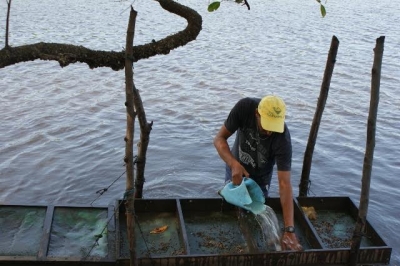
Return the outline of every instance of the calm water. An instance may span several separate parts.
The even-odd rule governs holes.
[[[386,36],[377,127],[368,219],[393,249],[391,265],[400,265],[399,215],[400,121],[400,30],[399,7],[389,0],[327,1],[327,18],[321,19],[316,1],[274,0],[250,0],[252,10],[225,1],[216,13],[207,13],[207,0],[179,0],[197,10],[203,17],[203,29],[197,40],[166,55],[143,60],[135,64],[135,84],[140,89],[148,120],[154,121],[148,153],[144,197],[217,197],[217,192],[223,185],[224,167],[212,144],[212,139],[235,102],[243,96],[261,96],[274,92],[284,98],[288,107],[288,122],[294,143],[292,181],[297,197],[304,152],[319,93],[332,36],[337,36],[340,42],[337,60],[313,158],[311,196],[349,196],[358,204],[360,192],[369,105],[370,76],[376,37]],[[33,61],[0,69],[0,203],[70,203],[89,204],[98,197],[97,191],[117,180],[94,204],[105,205],[122,196],[125,188],[124,171],[125,99],[123,71],[116,72],[106,68],[91,70],[84,64],[75,64],[62,69],[55,62]],[[93,0],[79,1],[13,0],[10,42],[13,46],[44,41],[76,44],[95,49],[120,51],[124,47],[129,1]],[[157,40],[184,28],[187,24],[183,19],[163,11],[156,2],[139,0],[133,4],[138,13],[135,44],[142,44]],[[4,46],[6,0],[0,2],[0,47]],[[276,178],[272,188],[272,197],[278,196]]]

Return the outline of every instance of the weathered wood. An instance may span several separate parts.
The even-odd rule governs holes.
[[[43,226],[43,235],[42,233],[40,248],[37,256],[39,260],[45,259],[47,255],[50,240],[51,226],[53,221],[54,211],[54,206],[50,205],[51,206],[48,206],[46,210],[46,214]]]
[[[300,182],[299,187],[299,197],[307,196],[310,182],[309,178],[311,169],[312,159],[313,153],[322,116],[325,106],[330,86],[330,83],[336,60],[337,50],[338,52],[339,41],[335,35],[332,38],[330,50],[328,56],[324,75],[317,106],[310,132],[306,149],[304,156],[302,173]]]
[[[5,48],[8,48],[9,46],[8,42],[9,32],[9,21],[11,5],[12,0],[7,0],[7,13],[6,24],[5,41]]]
[[[141,98],[139,91],[133,83],[133,101],[136,112],[138,117],[140,128],[140,140],[137,145],[138,145],[138,153],[136,161],[136,168],[135,191],[135,198],[142,198],[143,194],[143,187],[145,180],[144,174],[145,170],[147,149],[150,139],[150,133],[152,129],[153,122],[147,123],[146,115]]]
[[[370,105],[367,127],[366,152],[365,152],[362,177],[361,195],[360,197],[359,212],[353,236],[352,241],[351,248],[350,265],[357,265],[357,260],[359,256],[361,240],[362,236],[365,231],[367,212],[368,212],[370,184],[373,161],[375,142],[376,122],[378,109],[382,61],[384,48],[384,43],[385,37],[381,36],[376,41],[376,45],[374,49],[374,60],[372,69]]]
[[[134,167],[133,152],[134,130],[134,125],[136,114],[133,101],[134,96],[133,91],[134,86],[133,77],[133,42],[137,12],[131,7],[126,40],[125,67],[126,98],[127,119],[126,140],[125,156],[126,170],[126,191],[125,195],[126,201],[126,208],[127,230],[129,244],[130,262],[131,266],[137,265],[136,252],[135,230],[134,205]]]
[[[138,266],[175,266],[198,265],[217,266],[221,265],[238,266],[259,266],[257,265],[270,266],[282,265],[289,266],[314,266],[327,265],[334,266],[345,265],[350,255],[349,249],[337,249],[333,250],[314,250],[291,252],[275,252],[256,254],[258,253],[248,254],[206,255],[170,257],[139,258]],[[390,250],[383,248],[379,248],[373,252],[363,249],[359,256],[361,262],[365,264],[370,264],[384,257],[390,256]],[[119,261],[119,265],[128,265],[126,260]],[[381,262],[378,264],[385,264]]]
[[[86,63],[91,69],[99,67],[109,67],[114,70],[120,70],[124,68],[125,64],[125,52],[103,51],[93,50],[80,46],[56,43],[42,43],[31,44],[15,47],[10,46],[0,50],[0,68],[23,62],[32,61],[37,59],[44,60],[51,60],[59,62],[60,66],[64,67],[77,62]],[[202,18],[195,10],[170,0],[157,0],[163,9],[186,19],[188,23],[185,29],[174,34],[157,41],[146,44],[133,47],[133,52],[134,62],[157,55],[164,54],[169,54],[170,51],[186,44],[196,39],[202,28]]]
[[[321,241],[317,236],[321,230],[311,230],[316,228],[300,211],[300,205],[317,206],[317,213],[332,210],[341,216],[343,212],[348,213],[355,221],[358,211],[356,205],[347,197],[303,197],[295,202],[295,224],[304,241],[310,244],[305,250],[299,251],[258,252],[254,253],[245,251],[241,253],[236,252],[235,245],[247,243],[244,239],[240,238],[234,240],[226,238],[237,234],[243,235],[236,223],[235,213],[236,207],[218,198],[135,199],[136,231],[137,243],[143,246],[138,246],[136,256],[138,265],[205,265],[209,266],[216,265],[248,266],[269,265],[308,265],[348,265],[350,254],[350,247],[333,248],[314,241]],[[36,234],[33,238],[42,240],[38,248],[37,255],[21,252],[19,248],[4,251],[0,256],[0,265],[55,265],[74,265],[78,266],[91,265],[130,265],[129,250],[128,243],[124,201],[119,200],[113,206],[61,205],[54,206],[40,205],[0,205],[0,214],[3,210],[25,210],[27,215],[31,213],[32,207],[47,208],[47,212],[42,211],[40,217],[31,221],[37,224],[42,224],[45,215],[44,227],[42,234]],[[87,224],[73,213],[83,213],[86,208],[90,216],[94,209],[107,214],[107,244],[103,243],[103,247],[107,246],[107,254],[81,253],[77,248],[71,255],[69,250],[65,249],[68,245],[63,245],[65,238],[57,237],[62,230],[51,231],[59,225],[53,224],[57,217],[57,212],[52,211],[61,207],[65,211],[64,216],[68,213],[77,220],[71,220],[65,224],[66,234],[70,232],[71,224],[74,228],[71,233],[83,231],[94,224]],[[389,265],[392,248],[388,247],[375,230],[367,221],[366,240],[366,245],[360,248],[357,261],[361,265]],[[155,237],[144,250],[143,241],[148,241],[149,226],[146,227],[144,223],[153,222],[152,216],[156,220],[161,217],[168,218],[162,224],[171,224],[176,221],[177,226],[171,226],[168,230],[168,239],[161,235]],[[25,240],[30,233],[26,231],[26,216],[22,216],[14,222],[22,226],[20,230],[12,223],[0,219],[0,226],[4,229],[18,230],[18,234],[12,235],[8,234],[16,243]],[[269,198],[267,203],[280,215],[280,198]],[[213,244],[221,241],[234,249],[227,249],[222,246],[207,248],[207,243]],[[221,220],[213,218],[215,214],[221,212],[231,218]],[[227,225],[234,233],[226,232],[222,235],[218,234]],[[164,253],[166,245],[173,246],[177,248]],[[201,216],[210,217],[201,221],[192,219]],[[93,236],[98,231],[93,231],[93,235],[89,233],[86,238],[94,240]],[[55,236],[53,245],[47,240],[49,236]],[[198,249],[200,244],[206,249]],[[67,240],[72,238],[65,234]],[[80,247],[82,243],[74,243]],[[195,236],[199,232],[202,236]],[[53,251],[47,254],[47,250]],[[214,250],[208,253],[204,252]]]

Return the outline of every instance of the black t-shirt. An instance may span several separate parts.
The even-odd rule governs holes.
[[[270,136],[260,134],[257,127],[255,112],[261,99],[257,98],[243,98],[234,106],[225,122],[225,126],[232,134],[237,131],[235,141],[231,151],[235,157],[245,168],[249,173],[251,178],[255,180],[261,186],[265,186],[269,187],[275,161],[279,171],[290,171],[291,167],[292,150],[290,133],[285,123],[284,133],[273,132]]]

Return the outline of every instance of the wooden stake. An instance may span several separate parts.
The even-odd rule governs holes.
[[[359,252],[362,236],[365,231],[366,220],[368,209],[370,184],[375,144],[376,121],[378,108],[380,87],[381,71],[385,37],[382,36],[376,40],[376,45],[374,51],[375,55],[372,69],[370,105],[367,128],[366,152],[365,152],[362,177],[362,184],[358,216],[352,240],[350,256],[350,265],[354,266],[357,264]]]
[[[133,164],[133,151],[134,129],[134,124],[136,113],[134,109],[133,89],[134,85],[133,80],[133,42],[137,12],[131,7],[126,42],[125,74],[126,90],[126,102],[125,102],[127,113],[127,125],[125,141],[126,141],[125,155],[126,173],[126,183],[125,202],[127,230],[129,245],[130,261],[130,265],[133,266],[137,265],[136,252],[136,244],[134,232],[135,227],[134,210],[134,178],[133,173],[134,169]]]
[[[332,38],[331,45],[327,60],[323,81],[321,87],[320,94],[315,114],[313,120],[304,157],[302,173],[299,188],[299,197],[305,197],[308,195],[309,183],[309,178],[311,167],[313,153],[316,142],[319,127],[322,116],[328,95],[330,83],[336,60],[337,50],[338,52],[339,41],[334,35]]]
[[[144,174],[145,170],[146,158],[147,150],[150,139],[150,133],[152,129],[153,121],[149,123],[147,121],[145,112],[139,91],[133,83],[133,93],[134,105],[138,119],[140,128],[140,140],[138,144],[138,153],[136,163],[136,167],[135,192],[135,198],[143,198],[143,185],[145,181]]]
[[[6,27],[5,44],[5,48],[8,48],[9,46],[8,38],[9,36],[9,19],[10,15],[11,3],[12,0],[8,0],[7,3],[8,7],[7,8],[7,12]]]

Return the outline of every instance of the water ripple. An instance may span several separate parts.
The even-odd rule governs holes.
[[[220,10],[209,14],[206,10],[207,1],[179,1],[197,10],[203,16],[203,29],[195,41],[164,56],[158,56],[135,63],[135,85],[140,90],[148,121],[155,121],[151,132],[146,169],[145,197],[217,197],[216,191],[223,186],[224,166],[212,144],[213,137],[237,100],[245,96],[260,97],[268,93],[281,94],[288,106],[288,119],[293,141],[292,183],[297,194],[305,148],[320,90],[331,40],[334,34],[340,41],[337,59],[314,153],[311,175],[313,193],[317,195],[344,195],[358,200],[366,141],[366,129],[369,109],[371,74],[376,37],[386,35],[371,187],[369,218],[391,247],[400,246],[396,234],[399,223],[394,202],[400,201],[397,183],[400,153],[397,146],[400,135],[400,97],[398,92],[400,61],[400,21],[397,7],[390,1],[327,1],[328,16],[321,20],[318,4],[312,1],[301,2],[292,0],[272,1],[251,0],[251,11],[228,1],[222,2]],[[0,202],[89,203],[97,197],[96,191],[107,186],[123,173],[124,141],[126,122],[124,73],[102,68],[91,70],[84,64],[75,64],[62,69],[56,62],[34,61],[14,65],[0,70]],[[94,49],[119,51],[123,49],[130,2],[126,1],[54,1],[49,6],[48,1],[16,0],[13,4],[9,43],[14,46],[38,42],[72,43]],[[135,1],[135,7],[138,11],[135,45],[157,40],[184,28],[187,22],[174,15],[165,13],[156,1]],[[122,197],[126,182],[123,176],[95,203],[101,205]],[[394,249],[392,256],[393,265],[400,265],[400,254]],[[271,196],[278,196],[277,185],[273,180]],[[5,11],[5,1],[0,1],[0,10]],[[135,125],[135,137],[139,136],[138,125]],[[0,37],[0,47],[4,47],[4,38]]]

